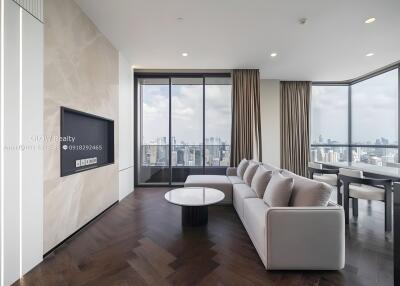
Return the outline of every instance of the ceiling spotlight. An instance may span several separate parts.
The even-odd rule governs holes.
[[[308,19],[306,18],[300,18],[298,21],[300,25],[305,25],[307,23]]]
[[[365,20],[365,23],[368,24],[372,23],[377,19],[373,17],[371,18],[367,18],[369,19]]]
[[[189,54],[185,52],[183,53],[182,54],[183,57],[187,57],[188,55]]]
[[[270,55],[271,57],[275,57],[279,54],[275,53],[271,53]]]
[[[374,56],[374,53],[369,53],[365,55],[368,57]]]

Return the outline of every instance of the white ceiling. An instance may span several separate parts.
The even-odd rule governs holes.
[[[320,81],[343,80],[354,78],[400,60],[400,0],[230,0],[75,0],[98,27],[135,67],[155,69],[211,69],[260,68],[262,78],[293,80],[307,80]],[[370,25],[363,22],[370,17],[378,19]],[[298,20],[304,17],[308,19],[306,25],[299,25]],[[279,55],[274,59],[268,55],[274,51]],[[364,56],[371,51],[376,55],[370,57]],[[182,52],[190,53],[188,57],[181,57]],[[182,17],[184,21],[178,21],[177,17]]]

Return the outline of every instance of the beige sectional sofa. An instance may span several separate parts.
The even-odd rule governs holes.
[[[334,270],[343,269],[345,262],[345,234],[344,213],[342,207],[332,202],[328,202],[326,197],[321,199],[326,202],[323,207],[315,194],[319,192],[325,196],[330,194],[331,187],[326,184],[298,176],[286,170],[281,170],[269,164],[260,164],[258,168],[262,168],[276,172],[280,172],[283,176],[293,178],[293,190],[288,207],[271,207],[264,202],[263,198],[258,197],[257,193],[237,175],[236,168],[228,168],[226,176],[206,175],[189,176],[184,187],[203,186],[212,187],[223,191],[226,197],[222,204],[232,204],[249,235],[266,269],[285,270]]]

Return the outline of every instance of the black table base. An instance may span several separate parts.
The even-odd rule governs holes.
[[[182,226],[202,226],[207,224],[208,222],[208,206],[182,206]]]

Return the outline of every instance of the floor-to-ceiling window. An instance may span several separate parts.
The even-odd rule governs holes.
[[[328,84],[318,83],[313,85],[311,107],[311,160],[329,163],[349,162],[366,166],[387,167],[399,167],[399,145],[398,141],[399,135],[398,115],[399,107],[399,67],[394,67],[385,71],[345,84]]]
[[[229,75],[156,75],[143,74],[136,76],[135,96],[137,113],[136,122],[136,157],[141,159],[136,161],[136,184],[182,184],[190,174],[223,174],[230,160],[231,102],[231,80]]]

